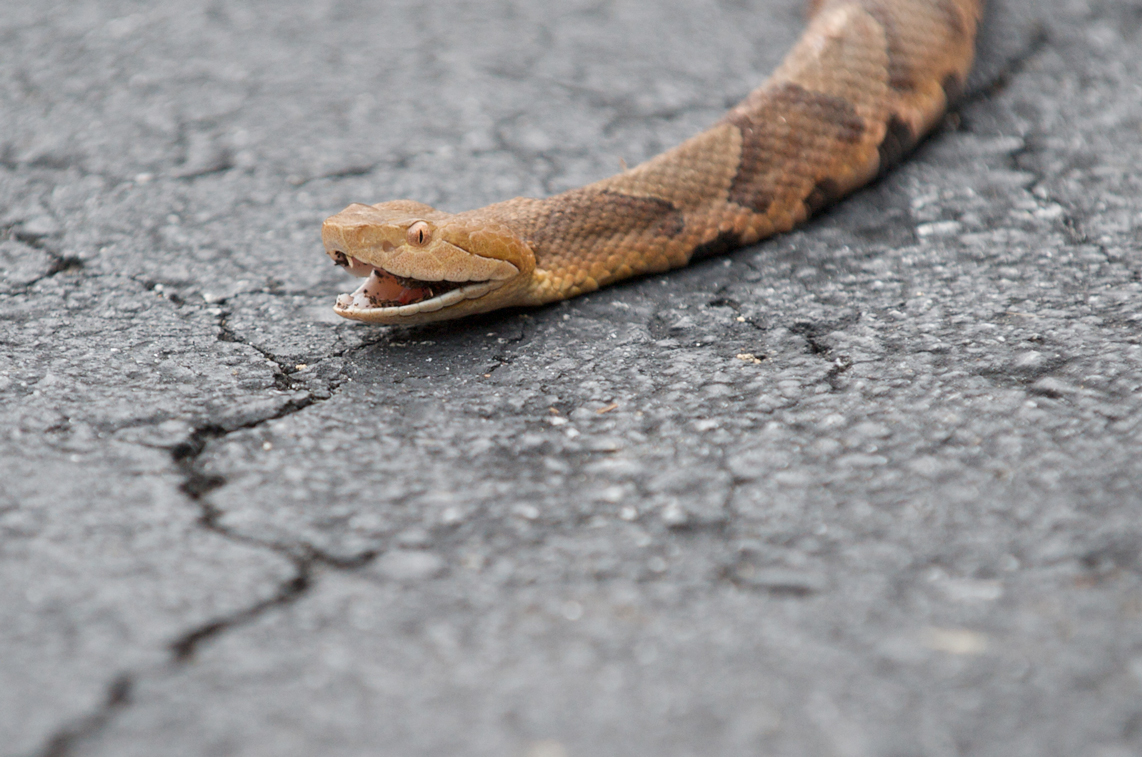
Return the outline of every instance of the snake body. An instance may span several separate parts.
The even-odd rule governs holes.
[[[666,152],[610,178],[545,199],[519,198],[452,215],[412,201],[352,205],[326,220],[321,231],[328,255],[365,281],[354,293],[339,296],[335,311],[350,319],[390,324],[410,324],[441,320],[512,306],[538,305],[575,296],[629,277],[684,266],[695,257],[722,252],[789,229],[891,167],[942,119],[949,105],[961,93],[973,61],[976,31],[985,0],[810,0],[806,32],[769,79],[709,129]]]

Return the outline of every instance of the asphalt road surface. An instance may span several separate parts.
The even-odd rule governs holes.
[[[330,305],[352,282],[322,254],[319,223],[350,202],[411,198],[456,211],[517,195],[546,195],[609,175],[697,133],[764,78],[803,28],[800,0],[709,0],[144,2],[80,0],[0,7],[0,756],[13,757],[421,756],[1125,757],[1142,753],[1142,10],[1139,0],[993,0],[970,99],[903,167],[798,231],[668,275],[649,277],[555,306],[406,330],[339,320]]]

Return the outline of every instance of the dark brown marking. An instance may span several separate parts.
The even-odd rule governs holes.
[[[898,163],[914,146],[917,140],[910,126],[900,119],[897,115],[893,114],[888,123],[885,137],[878,148],[880,159],[879,172],[883,173]]]
[[[648,234],[671,238],[682,234],[685,228],[685,220],[681,211],[668,201],[658,198],[633,196],[611,191],[596,191],[574,190],[563,195],[562,201],[551,214],[539,219],[526,240],[538,251],[560,245],[566,247],[569,242],[594,244],[599,239],[622,238],[630,234]]]
[[[959,75],[953,72],[946,75],[942,81],[942,87],[949,107],[959,101],[964,93],[964,85],[962,80]]]
[[[963,39],[968,36],[969,30],[966,26],[963,16],[959,9],[955,0],[938,0],[937,6],[945,18],[946,26],[956,38]]]
[[[859,142],[866,130],[866,124],[849,102],[841,98],[807,90],[797,84],[786,84],[757,93],[746,101],[745,106],[730,112],[725,119],[736,126],[742,134],[742,147],[738,170],[729,189],[729,200],[760,214],[766,213],[774,200],[774,188],[779,185],[792,163],[810,161],[819,156],[836,154],[836,143],[854,144]]]
[[[878,0],[873,0],[862,3],[868,13],[880,24],[886,36],[888,64],[887,69],[889,86],[899,92],[910,92],[916,89],[918,77],[914,70],[906,47],[893,14],[883,7]]]
[[[843,194],[839,185],[835,180],[828,178],[819,180],[810,193],[803,201],[810,215],[814,215],[823,208],[838,200]]]
[[[734,231],[723,231],[711,241],[696,246],[690,256],[691,260],[720,255],[742,246],[741,237]]]

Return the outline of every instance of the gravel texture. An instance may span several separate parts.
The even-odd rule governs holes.
[[[739,252],[550,307],[416,329],[373,328],[334,317],[332,299],[353,284],[321,253],[319,222],[350,202],[412,197],[450,211],[571,188],[642,160],[700,130],[764,78],[802,29],[798,0],[494,2],[73,2],[0,8],[0,756],[9,757],[476,755],[550,757],[667,755],[1117,757],[1142,754],[1142,2],[1135,0],[993,0],[970,99],[903,167],[798,231]]]

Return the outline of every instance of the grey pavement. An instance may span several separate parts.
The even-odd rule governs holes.
[[[727,256],[550,307],[407,330],[340,321],[330,305],[352,283],[321,253],[319,222],[349,203],[409,197],[455,211],[518,195],[545,195],[612,174],[694,134],[762,80],[802,29],[799,0],[699,0],[180,2],[77,1],[0,7],[0,754],[4,757],[516,755],[520,757],[739,755],[1122,757],[1142,754],[1142,9],[1139,0],[994,0],[969,101],[898,171],[795,232]]]

